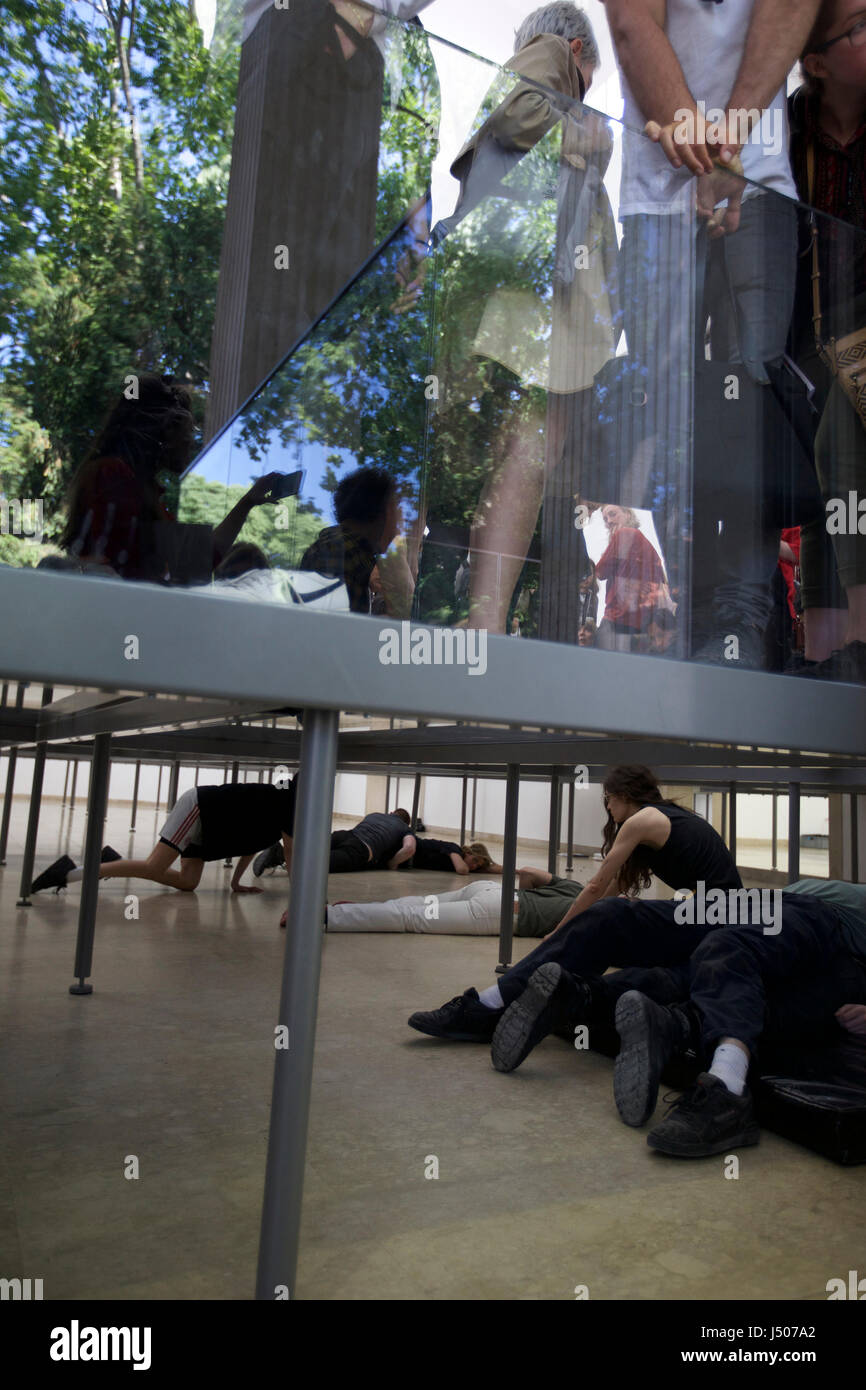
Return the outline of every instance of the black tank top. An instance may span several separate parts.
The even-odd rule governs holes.
[[[695,890],[698,882],[703,881],[707,888],[742,888],[742,882],[731,854],[721,838],[708,822],[693,812],[674,805],[652,806],[671,821],[671,833],[665,845],[659,849],[643,844],[635,853],[640,856],[638,861],[675,891],[679,889]]]

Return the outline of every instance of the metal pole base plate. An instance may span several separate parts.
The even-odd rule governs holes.
[[[93,993],[93,986],[83,981],[80,981],[76,984],[69,986],[69,993],[73,995],[89,995]]]

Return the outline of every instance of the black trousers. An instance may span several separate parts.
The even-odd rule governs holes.
[[[706,1054],[726,1035],[744,1043],[755,1057],[762,1033],[771,1021],[773,1032],[796,1037],[821,1027],[844,1003],[866,1003],[866,972],[847,947],[837,916],[829,906],[811,897],[785,894],[782,930],[776,935],[764,935],[760,927],[727,927],[713,931],[696,947],[689,964],[689,993],[701,1017],[702,1042]]]
[[[369,847],[352,832],[353,831],[332,831],[329,865],[329,873],[361,871],[372,866]]]
[[[600,976],[612,966],[647,967],[685,965],[704,937],[717,931],[719,927],[680,925],[674,921],[675,901],[632,901],[618,898],[602,901],[582,914],[572,926],[558,932],[549,940],[543,941],[527,956],[503,975],[499,982],[500,993],[507,1005],[522,993],[532,972],[547,961],[554,961],[571,972],[584,976]]]

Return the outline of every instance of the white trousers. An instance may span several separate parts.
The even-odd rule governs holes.
[[[328,932],[415,932],[466,935],[498,935],[502,885],[491,881],[475,881],[455,891],[423,896],[407,896],[379,903],[354,903],[328,906]]]

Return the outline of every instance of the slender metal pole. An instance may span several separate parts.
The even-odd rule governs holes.
[[[8,758],[6,791],[4,798],[2,821],[0,825],[0,866],[5,865],[10,821],[12,807],[18,752],[17,747],[11,747],[9,753]],[[18,683],[15,704],[16,709],[22,708],[26,687],[26,683]]]
[[[554,772],[550,779],[550,804],[549,827],[548,856],[548,872],[555,875],[557,871],[561,832],[561,784],[558,772]]]
[[[141,762],[137,760],[135,768],[131,822],[130,825],[130,832],[135,831],[138,805],[140,780]]]
[[[421,774],[416,774],[414,781],[411,828],[414,830],[417,822],[420,802],[421,788]]]
[[[30,906],[29,892],[32,882],[44,776],[44,771],[47,753],[47,743],[37,742],[34,757],[29,813],[25,842],[20,885],[20,896],[16,906]],[[43,690],[42,701],[43,708],[53,699],[53,689],[46,686]]]
[[[472,785],[471,821],[470,838],[470,842],[475,842],[476,834],[476,820],[477,790],[478,782],[477,778],[472,778]]]
[[[161,790],[163,774],[163,767],[160,763],[158,771],[158,783],[156,797],[156,804],[157,812],[158,814],[161,806]]]
[[[233,761],[231,769],[231,780],[234,785],[238,782],[239,761]],[[233,861],[231,856],[228,856],[224,861],[224,867],[231,867]]]
[[[461,821],[459,838],[461,846],[466,843],[467,796],[468,790],[468,779],[463,776],[462,784]]]
[[[91,972],[101,853],[108,802],[111,734],[99,734],[94,737],[88,798],[86,838],[74,968],[77,983],[70,986],[69,992],[74,995],[90,995],[93,986],[86,982]]]
[[[771,794],[772,798],[771,855],[771,868],[775,870],[777,868],[778,854],[778,799],[775,789]]]
[[[79,771],[79,760],[76,758],[74,762],[72,784],[69,805],[70,813],[74,810],[76,796],[78,775]]]
[[[67,796],[70,774],[72,760],[68,759],[66,761],[65,770],[64,785],[62,797],[62,806],[65,806]]]
[[[858,795],[853,790],[850,795],[850,820],[851,864],[850,881],[855,884],[859,882],[859,812]]]
[[[514,925],[513,907],[516,870],[520,766],[511,763],[507,767],[501,907],[500,919],[499,962],[495,973],[503,973],[509,968],[511,961]]]
[[[256,1297],[262,1301],[295,1296],[295,1288],[318,995],[336,765],[339,715],[334,711],[304,710],[296,820],[295,846],[278,1027],[274,1033],[275,1062],[268,1151],[262,1212]]]
[[[800,783],[792,781],[789,785],[788,863],[788,882],[792,883],[798,880],[800,876]]]
[[[575,800],[575,789],[574,776],[570,775],[568,782],[568,833],[567,850],[566,873],[571,874],[573,870],[574,858],[574,822]]]
[[[5,865],[14,786],[18,753],[16,748],[11,748],[8,755],[7,779],[3,805],[2,822],[0,822],[0,865]]]
[[[168,809],[173,808],[176,803],[178,795],[178,790],[180,766],[179,760],[175,760],[172,765],[169,776],[168,793]]]
[[[737,851],[737,787],[735,783],[731,783],[729,789],[729,831],[728,846],[732,857],[736,863]]]

